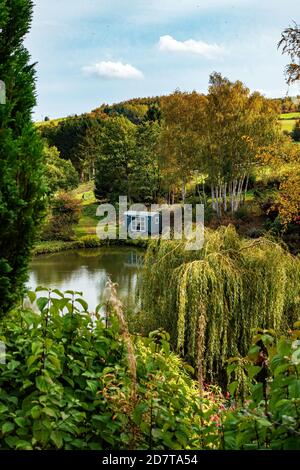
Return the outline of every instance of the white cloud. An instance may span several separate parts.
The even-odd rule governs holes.
[[[124,64],[119,61],[115,62],[111,61],[102,61],[92,65],[83,67],[83,72],[87,75],[93,76],[97,76],[103,78],[128,79],[139,79],[143,78],[143,73],[139,70],[133,66],[129,64]]]
[[[159,44],[159,48],[161,51],[165,51],[181,53],[188,53],[195,54],[203,56],[207,58],[224,55],[226,51],[223,47],[216,44],[209,44],[203,41],[198,41],[191,39],[184,41],[179,41],[175,39],[169,35],[164,36],[160,37]]]

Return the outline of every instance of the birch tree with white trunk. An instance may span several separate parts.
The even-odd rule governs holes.
[[[201,166],[205,162],[205,171],[209,176],[211,188],[212,207],[220,217],[229,210],[234,214],[245,201],[245,197],[248,189],[249,179],[255,164],[257,155],[262,147],[271,144],[278,138],[278,112],[277,105],[257,92],[252,93],[239,81],[233,83],[219,74],[215,73],[210,76],[210,83],[206,106],[206,128],[202,137]]]

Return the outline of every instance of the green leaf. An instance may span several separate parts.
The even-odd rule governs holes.
[[[0,414],[5,412],[8,411],[8,407],[1,403],[0,406]]]
[[[35,289],[35,292],[43,292],[41,291],[46,292],[44,291],[49,292],[49,289],[47,287],[39,286]]]
[[[94,394],[96,394],[99,389],[99,383],[96,381],[91,380],[87,380],[87,388]]]
[[[38,419],[40,416],[41,412],[41,408],[38,405],[34,406],[31,410],[31,415],[33,419]]]
[[[30,356],[29,356],[26,362],[27,366],[30,367],[35,361],[39,359],[39,356],[36,356],[32,355]]]
[[[60,360],[57,358],[58,357],[51,354],[47,356],[47,358],[55,368],[58,372],[61,368],[61,365]]]
[[[271,335],[265,334],[261,337],[262,342],[266,345],[270,345],[274,342],[274,338]]]
[[[14,419],[15,423],[20,427],[22,427],[22,428],[26,426],[26,419],[23,417],[18,417]]]
[[[54,384],[53,383],[50,378],[43,375],[36,377],[36,385],[39,390],[44,393],[49,392],[52,384]]]
[[[45,297],[41,297],[37,299],[37,305],[40,311],[43,312],[44,309],[48,303],[49,299]]]
[[[289,356],[291,347],[291,345],[290,341],[284,338],[280,340],[277,346],[278,353],[282,356]]]
[[[257,421],[261,426],[266,427],[272,427],[272,423],[265,418],[261,418],[257,419]]]
[[[6,366],[8,370],[13,371],[21,364],[20,362],[15,360],[12,360],[8,362]]]
[[[40,341],[34,341],[31,346],[31,350],[33,355],[37,355],[38,354],[42,351],[43,347],[43,343]]]
[[[64,294],[58,289],[53,289],[52,292],[53,293],[61,297],[62,298],[64,298]]]
[[[143,414],[148,410],[149,406],[147,403],[139,403],[135,408],[132,415],[134,423],[138,425],[142,420]]]
[[[261,367],[252,365],[247,367],[247,372],[250,379],[251,379],[257,375],[261,370]]]
[[[239,384],[238,381],[232,381],[234,382],[230,383],[229,388],[228,386],[230,394],[233,395],[234,395],[236,390],[237,390]]]
[[[2,426],[2,433],[5,434],[11,432],[15,427],[14,423],[10,422],[5,422]]]
[[[28,290],[27,294],[29,301],[30,299],[31,304],[33,304],[36,299],[36,297],[37,297],[35,292],[29,291]]]
[[[17,443],[19,440],[20,439],[16,436],[10,435],[8,435],[4,440],[7,445],[12,449],[14,449],[15,448]]]
[[[106,304],[104,303],[97,305],[95,311],[96,314],[98,314],[104,306]]]
[[[46,407],[42,409],[42,411],[45,415],[56,418],[57,416],[57,412],[54,410],[48,407]]]
[[[227,366],[227,373],[229,377],[233,371],[237,368],[237,364],[235,363],[233,363]]]
[[[63,298],[61,299],[51,299],[51,301],[54,307],[59,311],[63,311],[66,306],[67,306],[70,301],[70,299],[67,299]]]
[[[300,348],[293,352],[293,353],[291,357],[291,360],[293,364],[297,366],[298,365],[300,364]]]
[[[38,429],[34,429],[33,434],[34,438],[39,442],[40,442],[44,445],[46,445],[48,442],[50,438],[50,432],[48,429],[44,428],[40,428]]]
[[[86,313],[88,310],[88,303],[84,300],[80,298],[81,299],[76,299],[76,302],[80,304],[83,308]]]
[[[50,436],[50,440],[54,443],[56,447],[60,449],[63,445],[63,439],[61,431],[54,430],[56,431],[52,431]]]
[[[263,384],[261,383],[256,383],[252,389],[252,398],[256,403],[260,402],[263,398]]]
[[[295,379],[288,387],[290,397],[293,398],[300,398],[300,379]]]
[[[32,446],[30,442],[23,440],[18,440],[15,445],[17,450],[21,450],[19,449],[26,450],[32,450]]]

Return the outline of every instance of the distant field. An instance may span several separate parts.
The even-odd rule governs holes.
[[[295,112],[293,113],[289,113],[281,114],[279,119],[282,130],[282,131],[286,131],[290,133],[292,132],[295,125],[298,119],[300,119],[300,112]]]
[[[295,124],[297,121],[297,119],[283,119],[279,121],[282,129],[282,131],[288,131],[289,133],[292,132],[293,128],[294,128]]]
[[[37,122],[35,123],[37,127],[40,127],[50,125],[50,124],[55,126],[58,125],[59,122],[64,120],[68,118],[64,117],[63,118],[53,119],[52,119],[48,121],[43,121]]]
[[[297,120],[300,119],[300,112],[294,112],[296,113],[291,113],[281,114],[279,118],[280,123],[282,131],[286,131],[290,133],[291,133],[294,127]],[[62,117],[64,118],[53,119],[48,121],[43,121],[37,122],[35,123],[37,127],[40,127],[49,125],[56,126],[62,121],[69,118],[65,117]]]
[[[300,119],[300,112],[296,112],[292,113],[288,113],[282,114],[280,116],[280,120],[298,119]]]

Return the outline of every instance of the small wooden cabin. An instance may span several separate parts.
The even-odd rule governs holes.
[[[162,226],[162,218],[160,212],[136,211],[128,211],[124,213],[124,221],[128,234],[131,234],[136,237],[141,236],[160,234]]]

